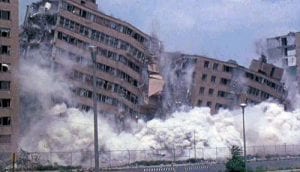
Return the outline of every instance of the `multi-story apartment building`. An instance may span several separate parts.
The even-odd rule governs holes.
[[[18,145],[19,125],[19,104],[18,81],[16,77],[18,67],[19,59],[19,22],[18,24],[19,16],[18,10],[19,8],[19,0],[0,0],[0,152],[12,152],[16,151]]]
[[[286,74],[286,78],[287,82],[295,81],[298,82],[298,86],[299,88],[300,80],[300,67],[299,69],[300,63],[300,32],[291,32],[286,35],[279,36],[271,38],[268,38],[266,42],[267,44],[266,49],[267,47],[267,54],[268,60],[269,62],[285,69]]]
[[[212,113],[216,113],[221,108],[232,108],[239,105],[241,102],[245,102],[255,104],[272,97],[282,102],[285,101],[286,92],[285,92],[283,83],[281,83],[281,78],[283,74],[283,70],[273,65],[267,64],[265,59],[263,57],[259,60],[253,60],[249,69],[238,65],[235,61],[231,60],[227,62],[209,58],[203,56],[189,55],[182,54],[172,61],[177,62],[176,66],[181,66],[175,73],[179,80],[184,80],[184,78],[191,77],[192,81],[190,85],[187,86],[187,82],[173,86],[167,83],[168,86],[175,87],[177,99],[183,101],[182,97],[186,97],[186,102],[191,105],[196,106],[205,106],[210,107]],[[193,71],[192,75],[188,76],[180,74],[189,69]]]
[[[268,61],[271,63],[276,64],[283,68],[288,69],[292,75],[296,75],[297,73],[297,65],[298,67],[300,62],[299,58],[300,50],[299,51],[300,39],[300,32],[290,32],[289,34],[272,38],[268,38],[267,41],[267,53]]]
[[[151,43],[150,36],[142,32],[138,29],[128,23],[105,14],[97,10],[97,5],[95,0],[42,0],[28,7],[24,23],[23,42],[22,47],[26,50],[28,55],[34,49],[46,50],[49,59],[53,65],[53,69],[61,69],[72,64],[71,70],[67,72],[78,107],[82,109],[88,110],[93,106],[92,99],[92,62],[90,53],[88,47],[92,45],[97,47],[97,57],[96,61],[97,69],[96,76],[98,108],[101,112],[116,114],[120,119],[129,115],[136,119],[141,112],[148,113],[140,108],[145,106],[148,98],[148,62],[151,56],[149,48],[154,46]]]

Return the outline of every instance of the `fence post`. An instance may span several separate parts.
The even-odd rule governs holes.
[[[194,155],[195,161],[197,158],[196,145],[195,131],[194,129]]]
[[[205,161],[205,152],[204,154],[205,149],[203,147],[202,149],[202,153],[203,155],[202,156]]]
[[[13,153],[12,160],[12,172],[15,172],[15,165],[16,159],[16,155],[17,154]]]
[[[174,164],[176,159],[175,150],[175,145],[173,145],[173,158]]]
[[[128,150],[128,155],[129,161],[128,165],[130,166],[131,159],[130,150]]]
[[[72,163],[73,155],[72,156],[73,152],[71,151],[71,166],[73,166],[73,161]]]
[[[287,144],[286,143],[284,144],[285,156],[287,155]]]
[[[111,150],[109,150],[109,167],[112,168],[111,159]]]
[[[264,158],[266,158],[265,146],[263,144],[263,150]]]
[[[294,151],[291,151],[295,154],[293,155],[298,155],[296,154],[295,153],[295,145],[292,145],[292,150]]]
[[[91,150],[90,152],[90,166],[92,169],[93,165],[93,154]]]
[[[53,165],[52,160],[52,152],[50,150],[49,154],[50,152],[50,165],[52,166]]]

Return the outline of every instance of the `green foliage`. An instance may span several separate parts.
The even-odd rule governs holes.
[[[230,158],[226,164],[226,171],[229,172],[244,172],[245,166],[245,162],[244,164],[243,157],[241,155],[241,148],[238,148],[240,147],[234,145],[233,147],[232,145],[231,152],[231,156],[232,154],[231,160]]]

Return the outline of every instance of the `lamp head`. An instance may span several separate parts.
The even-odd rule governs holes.
[[[246,103],[242,103],[241,102],[240,107],[244,108],[248,105]]]

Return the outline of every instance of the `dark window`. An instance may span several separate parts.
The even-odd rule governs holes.
[[[214,83],[216,82],[216,76],[211,76],[211,82]]]
[[[0,28],[0,37],[10,37],[10,29],[2,28]]]
[[[285,37],[283,38],[282,38],[281,42],[282,40],[282,46],[286,46],[287,44],[287,38]]]
[[[213,95],[214,91],[214,89],[209,89],[209,90],[208,94],[211,95]]]
[[[214,63],[213,66],[213,70],[218,70],[219,63],[218,65],[218,63]]]
[[[209,68],[209,61],[205,61],[204,64],[204,68]]]
[[[206,81],[207,77],[206,73],[205,75],[204,73],[202,76],[202,81]]]
[[[0,120],[0,126],[10,126],[11,122],[11,118],[9,117],[1,117]]]
[[[0,10],[0,19],[6,20],[10,20],[10,11],[8,11]]]
[[[201,95],[205,94],[204,93],[205,88],[204,87],[200,87],[199,94]]]
[[[10,90],[10,81],[0,81],[0,90]]]
[[[0,54],[3,55],[10,55],[10,46],[6,45],[1,45],[0,50]]]
[[[10,0],[0,0],[0,2],[10,3]]]
[[[228,93],[223,91],[218,91],[218,97],[227,97],[228,95]]]
[[[202,104],[202,100],[198,100],[197,105],[197,106],[201,106]]]
[[[258,89],[251,87],[249,87],[247,93],[255,96],[258,96],[260,92]]]
[[[223,67],[223,71],[226,72],[231,73],[233,70],[233,68],[229,66],[224,65]]]
[[[6,108],[10,107],[10,104],[11,100],[9,99],[0,99],[0,108]]]
[[[86,105],[82,105],[81,104],[80,109],[87,112],[88,111],[92,108],[91,107]]]
[[[246,77],[252,80],[254,80],[254,74],[250,73],[247,72],[246,75]]]
[[[220,84],[225,85],[226,85],[230,84],[230,80],[225,78],[221,78],[220,83]]]
[[[206,106],[211,107],[212,104],[209,100],[206,105]]]
[[[272,78],[273,76],[275,71],[275,67],[272,67],[272,69],[270,75]]]
[[[0,63],[0,72],[8,72],[10,69],[10,64]]]

